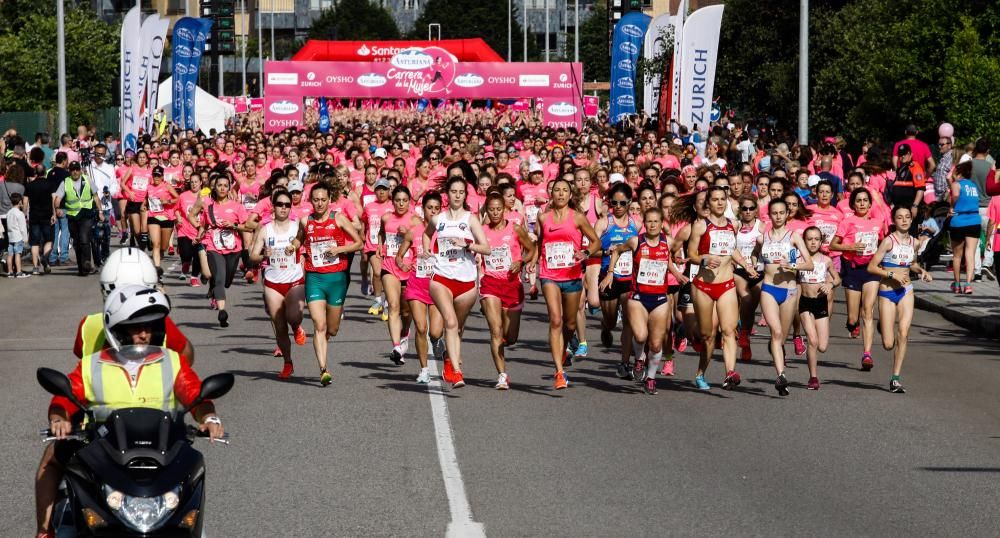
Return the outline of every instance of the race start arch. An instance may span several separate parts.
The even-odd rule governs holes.
[[[294,61],[388,61],[396,54],[410,48],[439,47],[449,51],[459,62],[501,62],[505,60],[481,38],[470,38],[468,39],[450,39],[429,41],[421,40],[394,40],[340,41],[308,40],[305,44],[290,60]]]
[[[304,99],[320,97],[393,100],[456,99],[480,100],[489,99],[534,99],[542,104],[543,121],[549,126],[582,128],[582,63],[538,63],[460,62],[447,50],[435,46],[407,48],[392,56],[387,62],[271,61],[265,63],[265,98],[264,129],[271,132],[303,126]]]

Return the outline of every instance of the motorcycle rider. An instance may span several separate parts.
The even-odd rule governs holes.
[[[107,298],[104,309],[104,336],[109,346],[97,352],[83,357],[69,376],[74,396],[94,413],[95,421],[101,422],[117,409],[136,407],[168,410],[178,414],[196,399],[201,389],[201,381],[184,356],[173,350],[154,344],[163,341],[170,306],[165,295],[157,290],[139,284],[114,289]],[[50,527],[53,507],[65,466],[82,445],[79,441],[67,440],[49,444],[44,451],[36,477],[36,509],[38,537],[55,537]],[[53,437],[63,439],[72,432],[74,422],[70,419],[80,410],[64,396],[54,396],[49,407],[49,428]],[[190,411],[202,430],[213,440],[223,437],[224,429],[211,401],[204,401]]]
[[[100,281],[102,296],[105,300],[114,289],[130,285],[140,285],[151,288],[157,287],[158,279],[156,268],[149,256],[137,248],[125,247],[115,251],[108,257],[100,274]],[[74,344],[73,353],[79,358],[93,354],[105,347],[103,312],[97,312],[81,319]],[[169,348],[186,357],[190,364],[194,364],[194,348],[168,315],[165,321],[165,329],[163,339],[154,343]]]

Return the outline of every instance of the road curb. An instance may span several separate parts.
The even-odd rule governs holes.
[[[1000,339],[1000,316],[989,316],[975,315],[952,306],[944,294],[933,292],[914,293],[915,306],[919,309],[939,314],[946,319],[968,330],[978,337],[984,337],[994,339]]]

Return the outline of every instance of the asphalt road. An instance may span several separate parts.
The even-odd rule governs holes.
[[[999,345],[971,336],[933,314],[917,312],[905,374],[906,396],[886,392],[891,356],[878,347],[874,372],[859,372],[860,342],[846,338],[841,314],[834,319],[834,341],[821,366],[822,390],[805,391],[807,371],[801,359],[791,364],[792,395],[779,399],[773,388],[773,367],[763,359],[740,367],[745,382],[736,392],[721,391],[722,364],[714,363],[708,378],[716,387],[706,393],[693,390],[694,354],[678,355],[677,377],[660,380],[660,393],[653,398],[614,376],[615,355],[597,345],[569,371],[570,389],[554,392],[546,344],[546,315],[541,301],[529,302],[522,327],[522,343],[507,351],[513,391],[496,392],[483,317],[472,316],[464,345],[467,387],[450,393],[412,383],[418,369],[415,357],[399,368],[388,362],[385,325],[366,314],[368,304],[352,285],[344,326],[331,347],[333,386],[320,388],[310,345],[295,348],[297,374],[290,382],[275,379],[281,361],[270,356],[274,345],[257,286],[234,285],[230,328],[219,330],[201,289],[168,280],[176,320],[197,348],[196,370],[203,376],[228,370],[237,376],[236,388],[217,403],[233,442],[229,447],[201,445],[209,464],[208,536],[420,536],[471,535],[478,530],[489,536],[764,535],[997,535],[1000,466]],[[64,270],[47,277],[0,281],[0,409],[0,452],[0,506],[7,517],[0,536],[30,536],[33,531],[33,477],[42,447],[34,433],[44,425],[48,397],[33,379],[37,366],[72,370],[71,339],[79,319],[101,305],[96,278],[79,278]],[[767,358],[764,330],[752,342],[757,359]],[[591,320],[591,343],[599,342],[596,320]]]

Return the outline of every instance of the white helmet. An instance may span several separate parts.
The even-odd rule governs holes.
[[[125,247],[112,252],[106,261],[100,275],[100,283],[103,297],[107,298],[112,291],[130,285],[139,285],[147,287],[155,287],[158,283],[158,276],[156,268],[150,257],[139,249],[134,247]]]
[[[140,285],[130,285],[114,290],[105,301],[104,312],[104,330],[107,341],[115,351],[121,351],[123,347],[132,346],[128,328],[138,325],[151,325],[153,335],[151,341],[154,346],[161,345],[165,336],[165,319],[170,311],[170,305],[165,295],[156,289]]]

